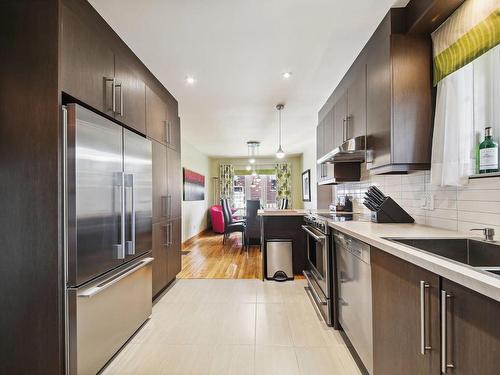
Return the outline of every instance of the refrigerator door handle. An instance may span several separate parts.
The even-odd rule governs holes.
[[[126,244],[127,255],[135,255],[136,241],[136,220],[135,215],[136,217],[136,212],[135,208],[136,206],[135,197],[134,174],[127,174],[126,177],[127,182],[127,186],[130,190],[131,198],[130,196],[131,204],[131,209],[130,224],[129,222],[130,228],[130,239],[127,239]]]
[[[120,178],[119,187],[120,185],[120,198],[121,202],[120,207],[121,212],[120,229],[120,244],[115,245],[117,257],[117,259],[125,259],[125,227],[126,223],[125,200],[125,172],[119,172]]]

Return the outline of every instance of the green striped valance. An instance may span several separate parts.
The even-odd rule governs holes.
[[[434,62],[434,85],[448,75],[461,68],[500,43],[500,0],[466,0],[462,6],[456,11],[432,34]]]

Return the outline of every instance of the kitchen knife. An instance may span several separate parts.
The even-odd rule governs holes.
[[[373,185],[369,188],[380,197],[385,200],[386,196],[377,186]]]
[[[363,203],[370,211],[376,212],[377,210],[370,202],[365,200]]]
[[[379,206],[383,203],[383,199],[382,199],[371,191],[367,191],[365,194],[366,196],[378,206]]]

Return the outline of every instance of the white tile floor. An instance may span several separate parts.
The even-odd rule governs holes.
[[[181,279],[154,305],[151,319],[109,365],[103,374],[166,375],[281,375],[342,375],[361,374],[338,333],[320,322],[304,289],[305,281],[301,280],[286,283],[264,282],[257,280]]]

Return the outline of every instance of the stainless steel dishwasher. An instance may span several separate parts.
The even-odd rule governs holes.
[[[372,299],[370,253],[370,246],[354,238],[339,232],[335,230],[334,234],[338,271],[338,298],[339,320],[340,324],[369,373],[373,374],[373,345],[372,322]]]

